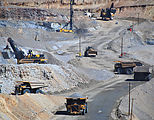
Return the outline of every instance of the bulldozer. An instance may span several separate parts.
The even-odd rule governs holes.
[[[116,12],[116,9],[114,7],[114,3],[112,3],[110,8],[102,9],[101,12],[100,16],[102,19],[103,20],[107,21],[112,20]]]
[[[85,51],[84,54],[85,57],[96,57],[97,53],[97,51],[92,47],[88,46]]]
[[[127,62],[117,61],[113,61],[116,62],[114,66],[114,72],[117,72],[119,74],[133,74],[133,68],[137,66],[142,66],[142,63],[140,62]]]
[[[11,48],[12,46],[13,52],[14,50],[15,57],[17,60],[17,64],[33,63],[35,63],[43,64],[47,63],[47,59],[45,59],[44,54],[36,54],[38,55],[33,54],[32,50],[29,50],[28,55],[25,55],[24,51],[21,50],[17,48],[16,44],[14,42],[11,38],[8,38],[8,43],[9,41]]]
[[[22,95],[26,93],[42,93],[43,95],[43,90],[42,92],[41,88],[48,87],[44,85],[44,83],[35,82],[23,81],[16,81],[15,90],[15,95]]]
[[[66,103],[65,103],[67,111],[67,113],[72,114],[80,114],[85,115],[86,112],[87,114],[88,110],[87,101],[88,97],[84,97],[77,93],[74,93],[74,94],[66,98]]]

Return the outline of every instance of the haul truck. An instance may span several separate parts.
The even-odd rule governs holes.
[[[112,20],[116,12],[116,9],[114,7],[114,3],[112,3],[110,8],[102,9],[101,12],[100,17],[102,17],[102,20],[106,20],[107,21]]]
[[[96,57],[97,53],[97,51],[92,47],[88,46],[86,49],[86,50],[84,54],[85,57]]]
[[[40,82],[36,82],[22,81],[16,81],[15,90],[15,94],[18,95],[22,95],[26,93],[42,93],[44,92],[40,89],[48,86],[43,85],[45,84]]]
[[[117,61],[113,61],[117,63],[114,65],[114,72],[117,72],[119,74],[133,74],[133,68],[137,66],[142,66],[142,63],[138,62],[127,62]]]
[[[88,112],[87,99],[89,98],[85,97],[84,97],[76,93],[66,98],[66,108],[68,113],[71,114],[82,114],[83,115]]]

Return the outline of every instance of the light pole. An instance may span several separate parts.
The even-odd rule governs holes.
[[[122,59],[123,55],[123,37],[122,35],[121,44],[121,52],[120,56]]]
[[[138,15],[138,26],[139,24],[139,13],[137,13]]]
[[[120,52],[121,52],[119,57],[122,58],[123,56],[123,52],[124,40],[124,36],[126,31],[124,30],[118,35],[121,35],[122,39],[121,37],[121,43]]]
[[[79,55],[81,58],[81,35],[79,38]]]
[[[74,0],[70,0],[70,30],[74,29],[73,28],[72,23],[73,25],[73,19],[72,21],[73,15],[73,8]]]
[[[130,120],[132,120],[133,112],[133,106],[134,98],[132,98],[131,111],[131,113]]]
[[[128,106],[128,115],[130,115],[130,82],[128,86],[129,88],[129,100],[128,103],[129,101]]]

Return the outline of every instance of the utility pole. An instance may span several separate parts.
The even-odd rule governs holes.
[[[81,35],[79,38],[79,55],[81,58]]]
[[[132,120],[133,112],[133,104],[134,98],[132,98],[131,111],[131,113],[130,120]]]
[[[122,35],[121,44],[121,52],[120,56],[122,59],[123,55],[123,37]]]
[[[137,13],[138,15],[138,26],[139,24],[139,13]]]
[[[49,2],[50,4],[49,0],[47,1],[48,7],[49,10]]]
[[[128,108],[128,115],[130,115],[130,83],[129,81],[128,88],[129,94],[127,95],[129,95]]]
[[[74,29],[73,28],[73,24],[72,26],[73,23],[73,19],[72,21],[73,15],[73,8],[74,0],[70,0],[70,30]]]

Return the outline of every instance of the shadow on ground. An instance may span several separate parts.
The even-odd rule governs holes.
[[[66,111],[58,111],[54,114],[57,115],[75,115],[75,116],[80,114],[70,114]]]
[[[138,82],[143,81],[149,81],[147,80],[141,80],[129,79],[124,80],[127,81],[140,81]]]
[[[57,115],[69,115],[67,111],[58,111],[54,114]]]

